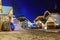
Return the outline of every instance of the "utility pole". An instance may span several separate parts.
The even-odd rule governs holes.
[[[0,0],[0,13],[2,13],[2,0]]]

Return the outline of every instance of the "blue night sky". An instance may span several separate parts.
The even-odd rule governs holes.
[[[33,21],[37,16],[42,15],[43,15],[45,10],[52,9],[60,9],[60,0],[3,0],[3,5],[6,6],[12,6],[14,10],[14,15],[17,17],[21,16],[22,15],[23,15],[29,19],[29,20],[33,22]]]

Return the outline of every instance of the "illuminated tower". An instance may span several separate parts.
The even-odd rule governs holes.
[[[2,11],[2,0],[0,0],[0,14]]]

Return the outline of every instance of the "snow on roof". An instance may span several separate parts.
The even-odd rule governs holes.
[[[2,6],[2,13],[0,13],[1,14],[9,14],[9,10],[10,11],[12,7],[8,6]]]

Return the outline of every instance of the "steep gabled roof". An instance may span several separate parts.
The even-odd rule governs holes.
[[[47,22],[45,21],[47,20],[43,17],[45,16],[39,16],[34,20],[35,22],[39,20],[43,23]]]
[[[22,22],[23,21],[27,20],[27,21],[29,20],[25,17],[23,16],[21,16],[18,18],[17,19]]]
[[[38,16],[35,20],[36,21],[41,20],[45,17],[43,16]]]

